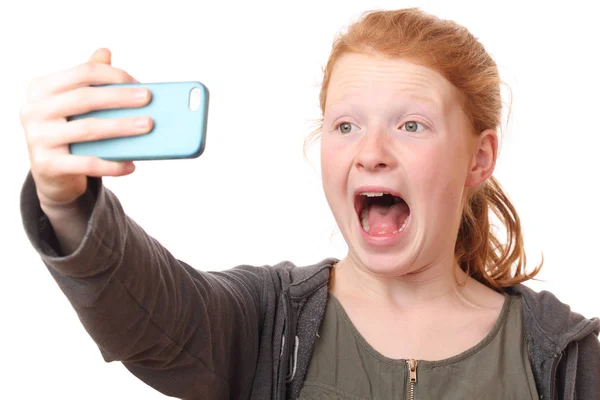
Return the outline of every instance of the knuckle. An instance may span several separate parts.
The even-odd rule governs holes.
[[[100,167],[100,160],[94,157],[87,157],[84,162],[84,166],[85,170],[90,172],[97,171]]]
[[[44,135],[42,127],[38,124],[30,124],[26,130],[26,136],[28,144],[33,147],[37,147],[43,140]]]
[[[98,97],[98,93],[91,91],[94,90],[90,87],[86,86],[84,87],[80,87],[74,90],[69,96],[72,96],[72,101],[77,104],[81,106],[89,106],[92,99]]]
[[[80,140],[87,141],[95,139],[97,128],[98,121],[93,118],[84,118],[79,121],[79,125],[77,127],[77,134]]]
[[[125,132],[130,124],[128,118],[110,118],[105,121],[107,134],[109,132],[112,134],[121,134]]]
[[[132,78],[130,74],[129,74],[125,71],[121,69],[116,69],[117,79],[119,83],[124,83],[131,82],[132,80]]]
[[[30,82],[27,87],[26,92],[26,98],[30,101],[37,101],[41,100],[44,96],[44,89],[43,91],[44,83],[44,77],[34,77]]]
[[[43,111],[41,105],[39,104],[27,102],[21,105],[19,113],[20,122],[25,131],[29,130],[31,126],[39,123],[39,121],[43,120]]]
[[[20,115],[20,119],[22,124],[26,124],[31,118],[34,113],[34,108],[33,104],[29,103],[25,103],[21,105],[19,115]]]
[[[89,118],[86,118],[80,119],[77,128],[83,136],[84,135],[88,134],[93,130],[94,126],[94,121],[93,119],[88,117]]]
[[[34,168],[42,173],[47,173],[52,170],[51,159],[48,155],[48,153],[35,148],[30,151],[30,160],[33,168]]]
[[[96,63],[92,62],[87,62],[83,64],[82,64],[80,68],[81,70],[81,74],[84,79],[89,79],[95,75],[98,69]]]

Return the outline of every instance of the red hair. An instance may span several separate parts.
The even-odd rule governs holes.
[[[373,11],[367,13],[335,40],[325,71],[320,93],[320,108],[324,113],[327,96],[327,91],[333,68],[338,59],[345,53],[381,54],[387,56],[403,58],[432,69],[444,76],[459,92],[463,109],[469,120],[473,134],[477,135],[487,129],[495,129],[500,126],[502,107],[499,72],[496,64],[482,45],[466,28],[452,21],[444,20],[414,8],[391,11]],[[479,187],[472,191],[465,205],[455,246],[455,257],[460,268],[475,279],[492,288],[496,289],[517,284],[532,278],[540,271],[541,263],[531,274],[525,271],[526,261],[520,219],[514,207],[498,182],[494,177],[490,177]],[[490,218],[494,214],[506,230],[506,244],[502,242],[491,229]],[[320,130],[310,137],[315,138]]]

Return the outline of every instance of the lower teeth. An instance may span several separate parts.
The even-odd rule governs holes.
[[[394,231],[393,230],[393,234],[399,233],[401,231],[405,228],[408,222],[408,217],[407,217],[402,224],[398,230]]]
[[[370,233],[370,230],[368,222],[368,211],[365,207],[361,213],[361,224],[364,230],[368,233]],[[398,230],[393,231],[392,234],[396,234],[402,231],[406,226],[408,222],[408,216],[407,216]]]

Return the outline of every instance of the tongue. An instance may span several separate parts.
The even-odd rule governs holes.
[[[409,212],[408,205],[404,202],[401,201],[390,206],[386,205],[374,204],[369,207],[368,214],[368,221],[369,231],[371,235],[389,235],[396,231],[398,231],[408,216]]]

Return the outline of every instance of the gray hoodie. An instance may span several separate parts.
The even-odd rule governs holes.
[[[338,260],[328,259],[311,266],[298,267],[288,261],[272,266],[239,266],[225,271],[207,272],[197,270],[177,259],[124,213],[116,196],[105,187],[100,179],[91,179],[85,198],[93,208],[85,237],[79,248],[70,255],[62,256],[50,223],[40,208],[34,181],[29,173],[22,188],[21,209],[24,227],[31,243],[74,308],[85,328],[98,346],[105,361],[120,361],[137,377],[164,394],[183,399],[263,399],[281,400],[298,398],[327,301],[330,269]],[[549,292],[536,293],[522,284],[508,289],[511,294],[522,296],[527,346],[540,399],[600,400],[600,322],[599,318],[587,319],[574,312]]]

